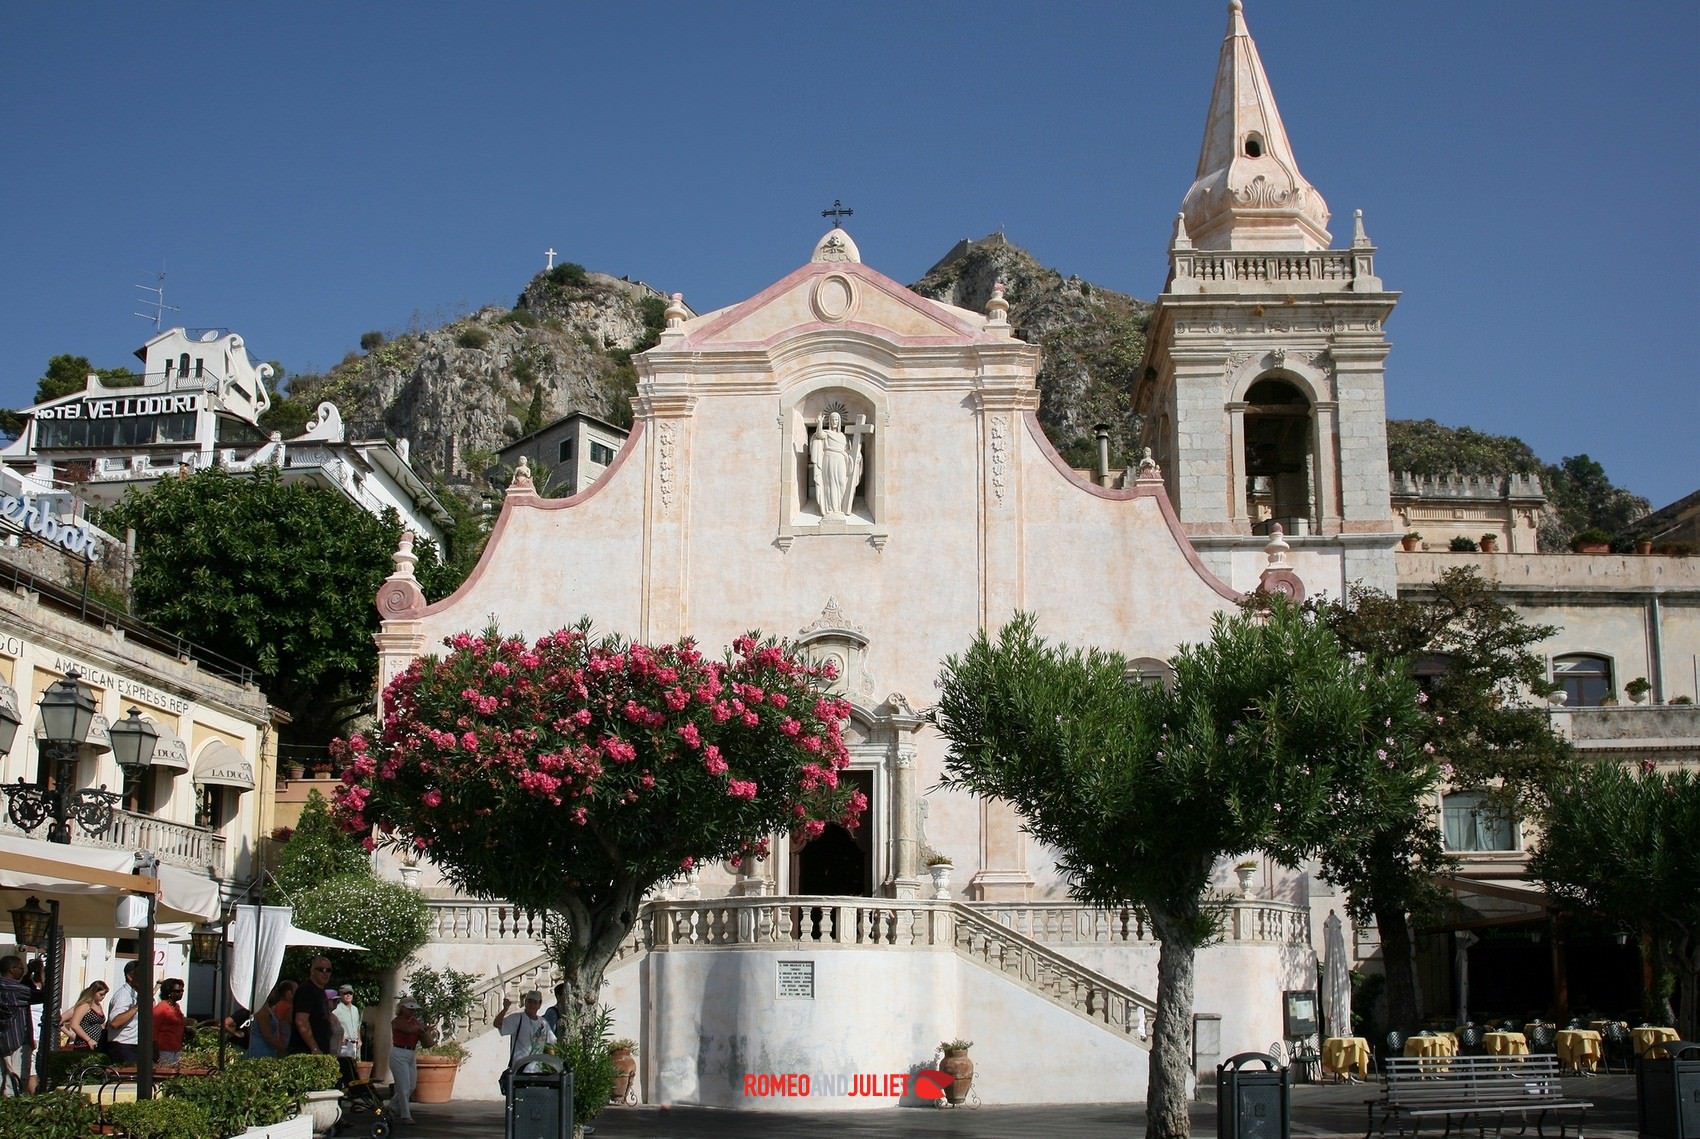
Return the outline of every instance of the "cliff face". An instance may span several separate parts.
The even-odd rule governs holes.
[[[351,355],[324,375],[293,377],[286,402],[267,416],[267,424],[291,434],[321,400],[337,402],[352,436],[408,438],[415,467],[452,483],[480,484],[495,451],[521,435],[573,411],[583,411],[622,425],[629,424],[636,376],[628,357],[650,344],[662,325],[665,300],[648,286],[566,265],[538,275],[526,286],[513,309],[486,308],[438,329],[405,334]]]
[[[1145,348],[1145,335],[1151,308],[1150,304],[1044,267],[1025,251],[997,233],[976,241],[963,240],[911,287],[923,296],[982,312],[996,282],[1003,280],[1016,335],[1043,350],[1038,383],[1041,399],[1039,417],[1049,439],[1074,466],[1092,466],[1096,453],[1093,427],[1101,422],[1111,427],[1112,468],[1130,463],[1140,428],[1131,403],[1133,385]]]
[[[351,355],[324,375],[293,377],[288,394],[265,418],[268,426],[294,435],[322,399],[337,403],[353,436],[407,438],[415,467],[474,493],[481,490],[495,451],[527,432],[576,410],[622,425],[629,425],[636,376],[629,356],[652,345],[664,323],[665,298],[645,285],[563,264],[530,280],[512,310],[490,307],[438,329],[408,333]],[[1025,251],[996,235],[977,241],[963,241],[911,288],[928,297],[982,312],[997,280],[1004,281],[1018,335],[1043,348],[1040,416],[1049,437],[1073,464],[1087,467],[1095,460],[1094,423],[1110,423],[1115,466],[1125,463],[1138,431],[1129,396],[1142,353],[1149,305],[1041,266]]]

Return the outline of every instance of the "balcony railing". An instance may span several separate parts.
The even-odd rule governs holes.
[[[111,827],[100,835],[90,836],[73,824],[73,842],[80,845],[119,850],[150,850],[163,863],[219,878],[227,876],[225,837],[203,828],[124,810],[116,810]],[[14,834],[24,833],[0,810],[0,832]],[[38,828],[34,837],[44,837],[44,829]]]

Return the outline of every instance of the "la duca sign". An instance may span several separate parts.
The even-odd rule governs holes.
[[[87,527],[74,521],[64,520],[28,496],[0,495],[0,518],[34,534],[51,545],[58,545],[73,554],[92,562],[100,560],[100,544],[96,537]]]

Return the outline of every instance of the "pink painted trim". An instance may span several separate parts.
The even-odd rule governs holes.
[[[454,592],[404,619],[414,620],[440,613],[452,607],[474,588],[494,559],[494,555],[516,510],[522,505],[529,509],[550,510],[567,509],[584,503],[610,482],[637,449],[636,445],[645,433],[645,420],[637,419],[626,441],[602,477],[581,492],[564,499],[545,499],[533,494],[504,497],[502,508],[477,565]]]
[[[1237,603],[1246,596],[1223,581],[1207,568],[1181,526],[1161,482],[1136,483],[1132,488],[1113,489],[1101,487],[1081,478],[1065,461],[1044,434],[1035,411],[1030,410],[1022,413],[1030,438],[1052,465],[1071,485],[1098,498],[1115,501],[1129,501],[1140,498],[1154,499],[1176,545],[1192,569],[1202,582],[1221,596]]]
[[[909,290],[897,282],[858,262],[812,262],[799,268],[754,296],[723,311],[703,327],[688,334],[684,346],[696,346],[738,322],[805,280],[834,273],[859,278],[866,284],[920,314],[954,329],[960,335],[977,341],[989,339],[982,330],[974,327],[949,311]],[[890,330],[855,322],[833,322],[816,320],[786,329],[761,341],[729,342],[722,346],[728,349],[741,346],[766,346],[809,330],[852,328],[877,332],[882,339],[892,339]],[[895,343],[925,345],[956,343],[950,336],[932,337],[897,337]]]

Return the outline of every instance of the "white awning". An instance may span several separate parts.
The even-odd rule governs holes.
[[[245,791],[254,789],[253,766],[238,750],[220,741],[211,744],[201,754],[194,766],[193,780],[196,784],[230,786]]]
[[[58,844],[0,833],[0,912],[24,906],[30,896],[60,901],[60,921],[67,937],[109,938],[130,935],[130,930],[119,931],[115,924],[116,900],[130,892],[125,883],[136,866],[136,852],[76,844]],[[161,864],[156,870],[159,892],[155,921],[159,924],[216,920],[221,912],[220,885],[211,879],[177,867]],[[9,922],[0,917],[0,938],[9,938]]]
[[[152,755],[151,762],[153,766],[169,769],[176,772],[185,772],[189,770],[188,752],[185,742],[169,728],[157,724],[148,717],[143,716],[143,720],[153,725],[159,734]]]

